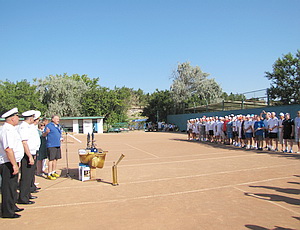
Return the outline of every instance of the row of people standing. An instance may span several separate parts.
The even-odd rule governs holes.
[[[36,203],[32,199],[38,198],[31,193],[37,193],[39,189],[35,185],[35,178],[36,162],[42,159],[36,157],[41,151],[41,140],[37,125],[39,124],[41,113],[35,110],[30,110],[22,113],[24,120],[19,125],[19,113],[17,108],[13,108],[0,116],[6,120],[0,132],[0,172],[2,179],[1,185],[2,199],[1,209],[3,218],[18,218],[22,215],[17,214],[17,212],[21,212],[25,208],[20,208],[15,204],[28,205]],[[49,160],[49,166],[51,178],[55,171],[56,164],[51,164],[50,156],[54,155],[52,150],[51,152],[47,147],[47,153]],[[47,146],[53,132],[47,126],[52,127],[50,122],[43,131],[43,136],[49,136],[50,138],[47,137]],[[61,131],[56,131],[60,133],[59,141],[61,137]],[[17,179],[21,173],[20,180]],[[61,157],[61,155],[56,155],[56,157]],[[17,191],[19,188],[19,194]]]
[[[297,118],[291,119],[290,113],[280,113],[280,118],[277,118],[275,112],[267,112],[263,111],[260,115],[233,115],[233,114],[223,117],[208,117],[204,116],[201,118],[187,120],[188,140],[196,140],[230,144],[232,145],[250,149],[256,149],[263,150],[263,144],[265,141],[265,146],[267,150],[279,151],[278,144],[281,144],[281,151],[293,153],[293,143],[296,142],[298,146],[298,152],[300,152],[300,144],[299,140],[300,130],[300,111],[297,112]]]

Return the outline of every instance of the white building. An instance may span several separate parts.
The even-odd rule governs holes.
[[[105,117],[61,117],[60,120],[60,124],[64,127],[65,131],[76,133],[81,133],[86,134],[94,132],[95,133],[103,133],[103,118]]]
[[[99,116],[95,117],[61,117],[60,119],[60,123],[64,130],[68,132],[77,133],[81,133],[86,134],[94,132],[95,133],[103,133],[103,121],[104,117]],[[0,119],[0,123],[2,127],[3,124],[5,119]]]

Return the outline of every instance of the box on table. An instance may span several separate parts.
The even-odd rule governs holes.
[[[91,170],[89,166],[85,164],[79,163],[79,180],[82,181],[86,181],[91,179]]]

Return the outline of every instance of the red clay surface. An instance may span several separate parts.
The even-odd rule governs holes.
[[[130,229],[251,229],[259,230],[264,229],[300,229],[300,154],[287,154],[268,152],[259,153],[255,151],[244,150],[233,147],[186,141],[186,135],[179,133],[154,133],[136,131],[127,133],[111,134],[101,134],[95,135],[98,146],[105,150],[109,151],[103,169],[97,169],[97,178],[101,178],[103,182],[94,181],[82,182],[78,180],[78,149],[86,147],[86,136],[81,134],[74,136],[84,142],[80,143],[69,137],[67,144],[68,149],[70,174],[73,180],[63,176],[55,181],[51,181],[40,177],[35,178],[42,190],[37,194],[36,205],[18,205],[25,208],[20,219],[0,219],[1,229]],[[125,157],[118,166],[118,178],[119,186],[112,186],[112,163],[117,160],[122,153]],[[66,175],[66,143],[63,143],[63,159],[59,161],[58,167],[62,170],[62,175]]]

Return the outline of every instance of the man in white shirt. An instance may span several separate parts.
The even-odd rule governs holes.
[[[38,130],[38,124],[40,119],[41,112],[39,111],[35,111],[34,116],[34,123],[30,125],[32,138],[29,139],[30,142],[29,145],[31,149],[30,150],[34,159],[34,166],[31,172],[32,175],[30,176],[32,177],[31,182],[30,192],[32,193],[36,193],[41,188],[36,187],[35,182],[35,173],[37,161],[37,153],[40,147],[41,142]]]
[[[34,140],[33,142],[32,130],[31,125],[33,124],[35,111],[34,110],[30,110],[23,113],[22,112],[22,116],[24,116],[24,121],[19,125],[18,130],[19,133],[21,137],[23,146],[24,148],[24,156],[22,160],[21,161],[21,176],[19,184],[19,189],[20,191],[18,200],[18,204],[34,204],[35,202],[29,200],[37,197],[31,196],[30,190],[32,179],[32,172],[34,169],[34,157],[32,157],[36,154]]]
[[[252,143],[253,132],[252,121],[249,114],[248,116],[247,114],[246,119],[244,123],[244,129],[246,140],[246,147],[247,149],[251,149]]]
[[[281,152],[283,152],[283,126],[282,124],[285,117],[284,113],[281,112],[279,115],[280,118],[278,120],[278,137],[279,143],[281,146]]]
[[[278,136],[279,124],[278,119],[275,112],[272,112],[271,114],[271,118],[268,122],[269,135],[270,141],[270,146],[271,150],[278,151]],[[273,140],[275,143],[275,150],[273,147]]]
[[[5,118],[5,122],[2,128],[0,136],[0,173],[2,177],[1,187],[2,193],[2,202],[1,206],[2,212],[2,218],[19,218],[21,215],[14,213],[24,210],[17,207],[15,203],[17,196],[18,177],[19,169],[19,164],[24,154],[23,148],[22,144],[21,139],[15,127],[19,124],[18,108],[13,108],[0,117]]]
[[[268,125],[269,121],[271,118],[271,113],[269,112],[266,113],[264,110],[261,114],[261,120],[262,118],[265,126],[264,138],[265,136],[266,148],[269,150],[271,150],[270,142],[269,137],[269,130]],[[266,114],[264,119],[262,116],[262,114]]]

